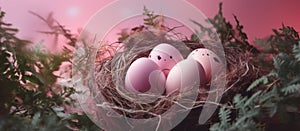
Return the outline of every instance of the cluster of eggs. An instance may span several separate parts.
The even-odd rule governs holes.
[[[184,87],[185,85],[194,81],[199,81],[201,85],[209,82],[212,76],[212,73],[221,68],[221,62],[219,58],[215,53],[210,50],[204,48],[200,48],[195,50],[190,53],[186,60],[184,59],[180,52],[176,48],[169,44],[163,43],[153,48],[148,57],[139,58],[132,63],[128,69],[125,78],[125,89],[135,92],[140,93],[150,92],[154,94],[162,94],[164,93],[169,94],[175,91]]]

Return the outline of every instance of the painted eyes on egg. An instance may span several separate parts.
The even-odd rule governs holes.
[[[162,57],[158,55],[157,58],[159,60],[163,59],[162,58]],[[173,57],[171,56],[168,58],[173,59]],[[149,55],[149,58],[151,58],[151,55]],[[166,61],[166,60],[165,59],[165,61]]]
[[[159,60],[162,58],[158,55],[157,58]]]
[[[213,59],[215,62],[220,63],[219,59],[215,57],[213,57]],[[205,55],[205,53],[202,53],[202,56],[206,56]],[[209,56],[211,55],[209,54],[208,52],[206,55]],[[192,55],[195,55],[195,52],[193,52]],[[194,50],[197,52],[198,52],[198,49]],[[212,53],[211,52],[211,54],[212,54]]]

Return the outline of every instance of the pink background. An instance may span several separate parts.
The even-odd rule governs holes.
[[[48,29],[41,20],[29,13],[28,11],[32,11],[46,17],[50,12],[54,12],[54,17],[62,24],[71,29],[73,33],[77,33],[78,29],[82,28],[92,15],[97,11],[112,2],[112,0],[51,0],[46,1],[36,0],[28,0],[24,1],[16,0],[1,0],[0,3],[1,10],[6,11],[6,22],[12,23],[16,28],[20,29],[18,36],[22,38],[31,40],[37,42],[43,39],[47,40],[50,37],[36,32],[41,30],[43,31]],[[250,1],[242,0],[228,0],[223,2],[223,12],[225,16],[229,21],[234,22],[233,15],[236,14],[242,25],[244,25],[244,30],[248,35],[250,42],[251,42],[256,38],[261,38],[265,37],[271,33],[273,28],[279,28],[283,24],[293,26],[296,30],[300,31],[300,17],[299,10],[300,0],[290,0],[286,1],[280,0],[248,0]],[[206,16],[211,18],[217,13],[220,0],[187,0],[201,10]]]

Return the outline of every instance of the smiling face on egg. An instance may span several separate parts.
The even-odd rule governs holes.
[[[176,62],[177,61],[173,60],[173,56],[165,54],[165,53],[155,51],[153,52],[149,55],[149,58],[155,62],[160,68],[164,73],[166,76],[168,73],[176,63]]]
[[[159,66],[160,70],[164,72],[165,76],[167,76],[169,72],[173,67],[175,64],[182,60],[183,60],[183,58],[180,52],[174,47],[168,44],[163,44],[165,43],[161,44],[160,44],[153,48],[154,49],[150,52],[149,57],[152,60]]]

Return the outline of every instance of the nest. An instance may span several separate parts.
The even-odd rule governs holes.
[[[149,103],[137,103],[135,100],[128,97],[128,92],[124,88],[124,83],[126,72],[132,62],[141,57],[147,57],[151,50],[157,45],[161,43],[170,43],[182,52],[185,59],[188,54],[187,50],[191,51],[197,48],[203,48],[203,44],[199,43],[190,43],[184,42],[170,38],[165,34],[158,34],[150,31],[148,31],[141,33],[137,33],[123,42],[121,47],[115,45],[120,45],[120,43],[112,44],[104,44],[98,49],[95,67],[95,78],[98,86],[97,90],[102,93],[106,101],[115,107],[114,110],[119,113],[128,117],[138,119],[150,118],[162,114],[170,108],[178,98],[178,93],[172,93],[174,94],[159,97],[156,101]],[[250,55],[237,48],[231,47],[224,47],[227,65],[226,70],[226,74],[219,76],[211,81],[218,81],[219,77],[226,78],[225,89],[223,89],[223,95],[221,103],[215,103],[219,105],[232,100],[233,94],[243,91],[254,80],[258,77],[257,70],[250,62]],[[198,109],[206,103],[204,102],[211,91],[209,91],[210,84],[200,86],[196,101],[193,105],[192,109]],[[196,121],[198,121],[198,116],[189,115],[188,117],[195,117]]]

